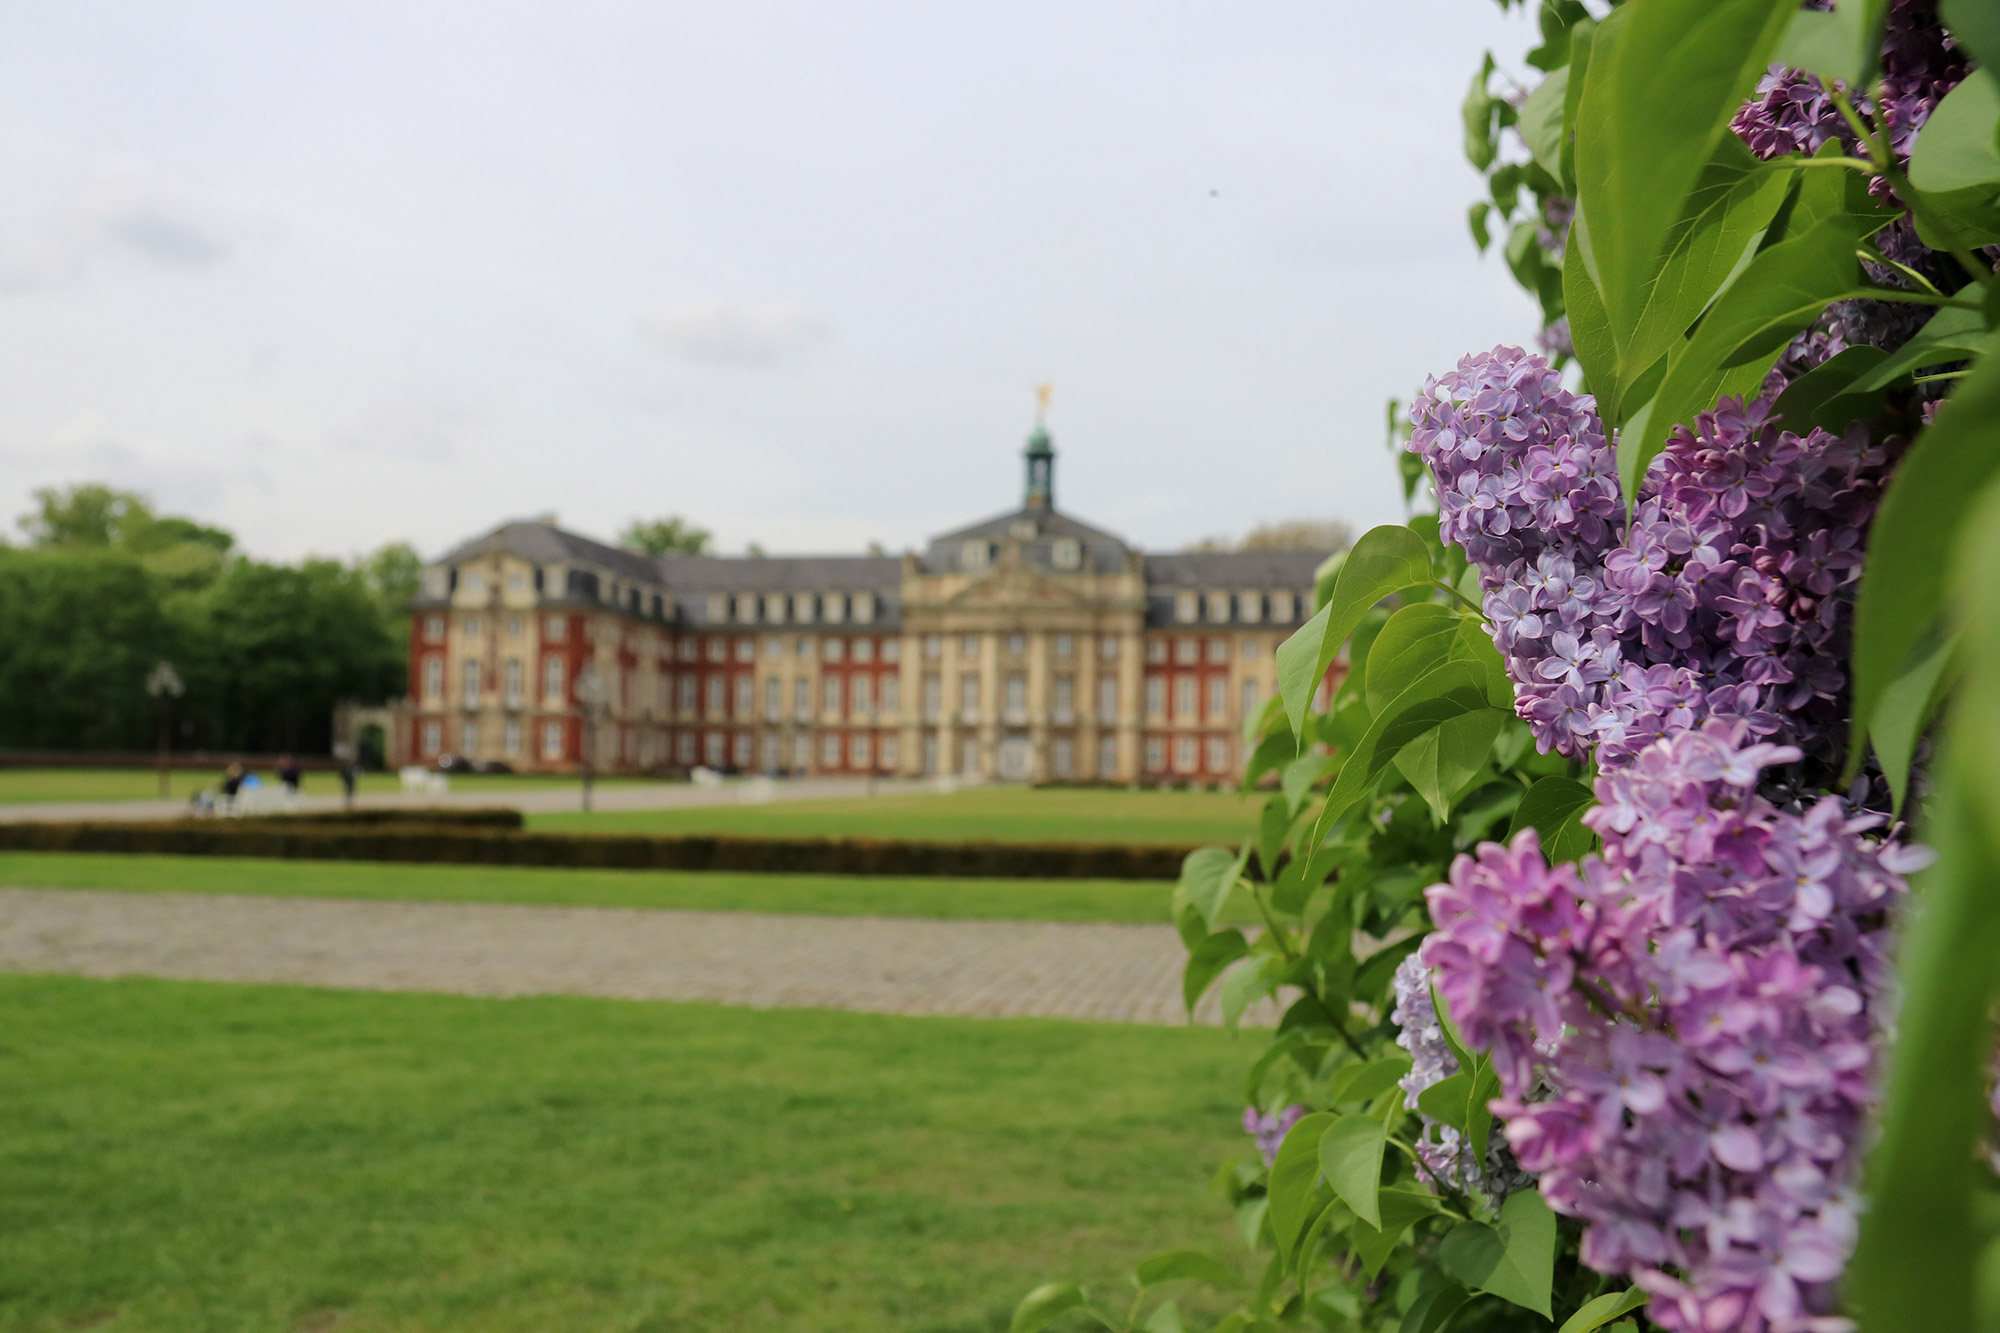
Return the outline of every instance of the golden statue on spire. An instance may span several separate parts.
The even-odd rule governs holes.
[[[1044,382],[1035,386],[1034,390],[1037,404],[1037,423],[1042,425],[1045,421],[1046,413],[1053,388],[1051,383]]]

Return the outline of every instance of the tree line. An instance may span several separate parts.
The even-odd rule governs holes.
[[[182,517],[159,514],[145,496],[91,483],[36,491],[36,509],[19,522],[23,543],[0,545],[0,748],[149,749],[156,741],[160,707],[146,692],[147,677],[161,661],[171,662],[185,687],[171,712],[174,748],[323,754],[330,746],[332,709],[342,699],[377,701],[405,693],[410,600],[419,586],[421,559],[410,545],[396,542],[351,562],[315,557],[290,565],[260,561],[239,551],[232,533]]]

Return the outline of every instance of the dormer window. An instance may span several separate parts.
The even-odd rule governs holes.
[[[1014,521],[1010,526],[1010,535],[1015,539],[1021,541],[1032,541],[1037,535],[1037,526],[1032,518],[1022,518]]]
[[[740,623],[756,623],[758,600],[756,594],[737,594],[735,601],[736,620]]]
[[[719,623],[727,619],[728,611],[728,599],[725,594],[715,593],[707,596],[706,619],[712,623]]]
[[[982,539],[963,543],[961,562],[965,572],[982,572],[989,567],[991,559],[991,545]]]
[[[846,596],[837,592],[824,595],[823,603],[824,619],[828,624],[840,624],[846,620]]]
[[[1227,623],[1230,617],[1230,594],[1222,592],[1211,592],[1206,596],[1207,610],[1207,619],[1213,623]]]
[[[786,620],[787,599],[784,594],[775,593],[766,595],[764,599],[764,618],[768,623],[781,624]]]
[[[873,593],[863,592],[854,595],[852,608],[854,621],[859,624],[871,624],[875,615],[876,600]]]
[[[1194,623],[1199,617],[1199,595],[1192,592],[1178,593],[1175,600],[1175,619],[1181,623]]]
[[[1262,595],[1256,592],[1242,592],[1237,595],[1238,615],[1241,621],[1248,624],[1260,623],[1262,612]]]
[[[1270,594],[1271,614],[1272,622],[1281,623],[1291,620],[1294,614],[1293,601],[1293,594],[1284,590]]]
[[[800,624],[811,624],[815,618],[815,601],[814,594],[807,592],[793,594],[792,603],[793,618]]]
[[[451,575],[447,568],[440,566],[425,570],[425,591],[428,596],[435,598],[443,598],[449,594],[451,583]]]
[[[484,581],[483,574],[475,570],[469,570],[464,573],[462,583],[462,590],[469,596],[479,596],[484,594]]]
[[[1082,552],[1080,542],[1074,538],[1059,538],[1052,545],[1052,564],[1057,570],[1072,571],[1080,568]]]

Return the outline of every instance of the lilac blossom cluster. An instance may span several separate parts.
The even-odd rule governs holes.
[[[1507,346],[1463,359],[1454,372],[1428,382],[1412,409],[1411,449],[1424,457],[1436,481],[1442,538],[1460,545],[1480,571],[1485,615],[1540,748],[1576,757],[1594,749],[1600,765],[1614,768],[1651,743],[1714,715],[1741,718],[1756,735],[1808,746],[1827,759],[1852,592],[1888,452],[1858,431],[1848,437],[1780,431],[1765,402],[1728,400],[1670,438],[1627,527],[1611,452],[1589,397],[1570,393],[1545,359]]]
[[[1855,818],[1830,796],[1799,815],[1782,812],[1755,794],[1761,770],[1797,757],[1786,747],[1754,741],[1743,722],[1714,719],[1645,748],[1626,769],[1602,774],[1587,822],[1605,838],[1605,855],[1550,869],[1532,831],[1458,859],[1447,882],[1427,891],[1435,929],[1419,953],[1469,1043],[1490,1053],[1505,1096],[1494,1103],[1508,1143],[1552,1207],[1587,1223],[1580,1257],[1596,1271],[1624,1273],[1652,1295],[1648,1316],[1663,1328],[1691,1333],[1793,1333],[1834,1327],[1834,1287],[1856,1239],[1854,1189],[1886,979],[1886,924],[1912,862],[1907,850],[1863,838],[1874,817]]]
[[[1274,1112],[1259,1112],[1255,1106],[1246,1107],[1243,1116],[1244,1131],[1253,1137],[1267,1167],[1272,1164],[1287,1133],[1306,1112],[1304,1105],[1293,1104]]]
[[[1459,1065],[1444,1035],[1432,995],[1430,971],[1414,953],[1402,961],[1394,976],[1396,1042],[1410,1055],[1413,1069],[1400,1080],[1407,1108],[1416,1110],[1422,1092],[1459,1072]],[[1478,1189],[1497,1202],[1513,1190],[1530,1186],[1534,1179],[1523,1170],[1498,1134],[1490,1139],[1486,1161],[1479,1164],[1458,1130],[1420,1115],[1425,1127],[1415,1145],[1419,1159],[1431,1178],[1467,1194]]]

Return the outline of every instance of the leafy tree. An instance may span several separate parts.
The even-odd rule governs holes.
[[[1344,520],[1336,518],[1302,518],[1258,524],[1239,541],[1223,536],[1212,536],[1190,543],[1185,549],[1191,552],[1211,552],[1281,550],[1341,551],[1349,547],[1353,540],[1352,526]]]
[[[44,548],[124,546],[126,536],[155,522],[153,513],[145,498],[98,483],[77,483],[63,488],[47,487],[34,491],[38,510],[18,521],[33,546]]]
[[[652,520],[634,519],[619,535],[619,544],[626,549],[653,556],[672,554],[701,554],[708,550],[711,539],[710,533],[677,516],[667,516]]]
[[[119,551],[86,550],[0,550],[0,674],[0,745],[36,748],[78,747],[121,748],[145,744],[152,725],[152,705],[143,688],[146,675],[160,659],[174,657],[180,642],[163,610],[155,583],[139,560]]]

